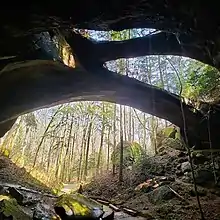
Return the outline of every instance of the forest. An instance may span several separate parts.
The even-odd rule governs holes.
[[[180,211],[187,203],[191,210],[186,219],[200,219],[199,210],[204,220],[203,211],[211,219],[220,219],[220,214],[218,210],[219,196],[220,159],[218,150],[212,148],[211,136],[209,135],[208,150],[194,150],[195,146],[188,147],[187,140],[177,125],[165,119],[143,112],[136,108],[105,101],[80,101],[74,100],[74,102],[59,104],[48,108],[44,108],[19,116],[11,128],[0,140],[0,150],[3,158],[9,159],[18,167],[15,169],[22,169],[47,188],[52,189],[54,193],[59,194],[65,187],[72,192],[81,188],[87,197],[94,197],[100,201],[108,200],[116,206],[126,204],[129,209],[128,213],[132,215],[134,209],[142,213],[140,218],[149,219],[181,219],[187,214],[184,210],[169,214],[171,206],[160,210],[155,214],[156,210],[149,210],[142,206],[146,198],[142,199],[136,206],[132,202],[136,197],[141,198],[151,192],[168,185],[170,191],[154,196],[159,200],[170,200],[169,196],[174,194],[182,203],[175,202]],[[190,107],[192,112],[199,112],[208,123],[210,114],[218,110],[219,96],[219,72],[216,68],[193,59],[181,56],[167,55],[152,55],[132,58],[122,58],[106,62],[105,67],[110,70],[150,85],[175,96],[182,102]],[[79,30],[84,37],[97,41],[122,41],[140,37],[144,37],[155,34],[156,30],[143,28],[118,31],[101,31]],[[59,43],[51,48],[58,51],[56,56],[62,59],[63,63],[70,67],[74,67],[76,61],[68,45]],[[210,187],[215,187],[213,209],[204,210],[205,202],[210,203],[213,198],[210,194]],[[206,166],[207,173],[198,174],[204,161],[207,161]],[[152,104],[152,109],[157,108],[157,104],[154,100],[154,90],[152,90]],[[51,47],[51,42],[41,34],[44,44]],[[5,177],[4,182],[18,183],[9,177]],[[172,107],[167,102],[163,108],[172,111]],[[130,195],[128,199],[121,196],[120,192]],[[207,124],[207,130],[210,135],[211,126]],[[1,164],[7,159],[0,159],[0,172]],[[115,219],[120,219],[124,217],[116,215]],[[189,193],[196,195],[189,198]],[[184,119],[184,110],[181,115]],[[182,182],[189,185],[186,187]],[[199,211],[196,207],[198,202]],[[110,96],[112,91],[108,91]],[[171,180],[175,176],[175,181]],[[179,183],[178,187],[174,184]]]

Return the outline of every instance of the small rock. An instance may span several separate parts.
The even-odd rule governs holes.
[[[160,176],[162,177],[159,177],[159,181],[166,181],[167,179],[168,178],[164,176]]]
[[[180,170],[178,170],[174,173],[178,176],[182,176],[183,174],[184,173]]]
[[[203,163],[205,164],[203,165],[209,165],[209,162],[207,161]]]
[[[168,181],[173,182],[175,181],[175,177],[171,176],[170,175],[167,179]]]
[[[205,156],[203,155],[205,154],[199,153],[195,153],[197,154],[193,154],[193,160],[194,164],[203,164],[208,160],[210,160]]]
[[[187,176],[183,176],[182,179],[183,182],[187,183],[191,183],[192,181],[192,179],[191,178]]]
[[[166,147],[162,146],[158,149],[158,153],[160,153],[164,151],[166,149],[164,148]]]
[[[220,167],[218,163],[218,162],[215,161],[214,164],[215,169],[218,170],[220,169]],[[213,163],[211,163],[212,168],[213,167]]]
[[[181,164],[179,164],[175,167],[178,169],[181,169]]]
[[[181,169],[183,173],[188,172],[186,171],[191,171],[191,166],[189,161],[185,161],[187,162],[183,162],[181,165]]]

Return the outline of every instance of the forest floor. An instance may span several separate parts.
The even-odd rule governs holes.
[[[132,170],[124,170],[124,179],[123,183],[119,183],[117,174],[113,176],[111,172],[100,175],[89,184],[84,187],[84,193],[93,198],[99,198],[104,200],[108,200],[119,207],[125,207],[136,210],[148,219],[161,219],[170,220],[191,219],[196,220],[201,218],[195,193],[191,170],[186,152],[170,148],[162,149],[162,150],[159,154],[153,157],[149,157],[143,158],[140,164]],[[198,191],[205,219],[214,220],[220,220],[220,184],[214,184],[215,179],[213,175],[210,157],[209,153],[205,155],[200,153],[198,153],[193,156],[196,181],[198,185]],[[215,159],[216,175],[219,176],[220,172],[220,159],[219,155],[215,155]]]
[[[20,168],[7,157],[0,155],[0,185],[5,184],[3,183],[20,185],[34,190],[39,190],[45,192],[51,193],[51,189],[48,187],[46,185],[35,178],[29,173],[27,172],[25,168]]]

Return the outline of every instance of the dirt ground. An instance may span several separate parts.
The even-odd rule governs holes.
[[[51,192],[51,191],[47,186],[36,179],[28,173],[25,169],[26,168],[21,168],[19,167],[15,164],[8,158],[0,155],[0,185],[4,183],[15,184],[19,185],[33,189],[47,192]]]

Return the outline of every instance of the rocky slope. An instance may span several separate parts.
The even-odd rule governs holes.
[[[140,160],[139,164],[134,165],[132,170],[124,170],[124,181],[121,185],[118,181],[118,176],[113,176],[110,172],[97,178],[91,183],[85,187],[85,194],[103,199],[108,199],[113,203],[119,206],[131,208],[138,211],[148,219],[168,219],[172,220],[187,219],[201,219],[196,197],[193,181],[191,169],[187,154],[183,146],[180,141],[173,138],[167,137],[162,142],[158,150],[158,155],[151,157],[146,156]],[[195,178],[201,203],[205,218],[211,220],[220,220],[220,184],[219,180],[220,174],[220,155],[217,151],[213,153],[214,163],[214,171],[210,152],[192,152],[193,166],[195,173]]]

